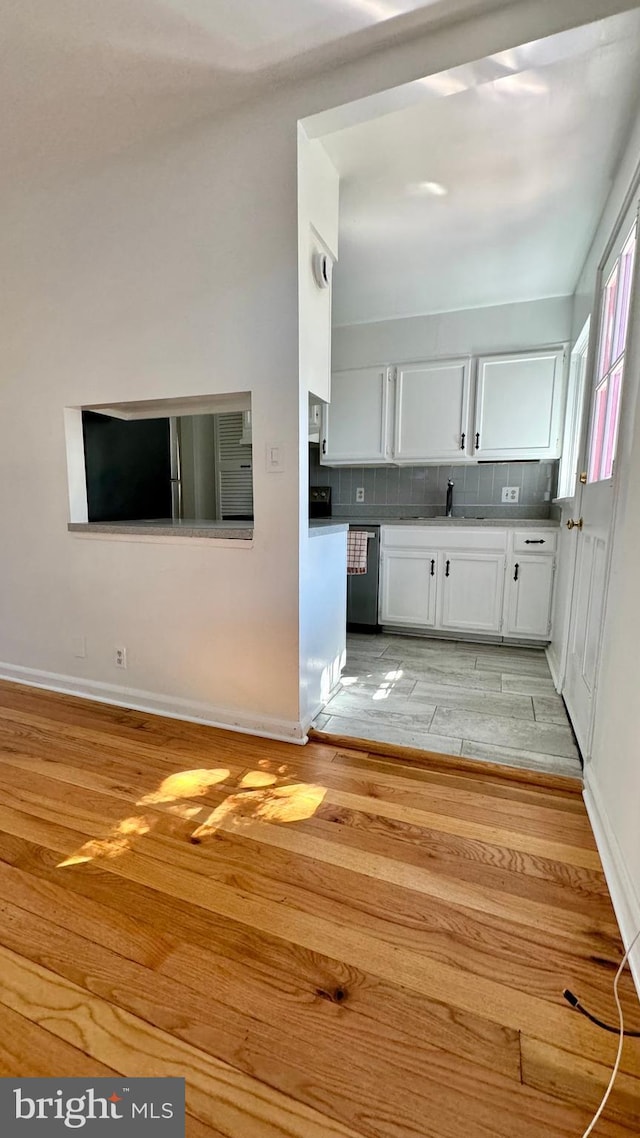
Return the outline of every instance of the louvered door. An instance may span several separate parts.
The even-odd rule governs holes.
[[[252,453],[251,446],[241,443],[243,432],[243,414],[239,412],[216,415],[216,434],[218,497],[220,516],[222,520],[226,519],[253,518]]]

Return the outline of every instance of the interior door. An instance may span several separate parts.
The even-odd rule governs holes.
[[[454,360],[412,363],[397,367],[396,385],[394,457],[397,462],[444,461],[460,460],[468,455],[469,359]]]
[[[503,554],[464,552],[447,552],[443,554],[442,599],[440,628],[472,632],[499,633],[501,629],[505,570],[505,559]]]
[[[604,617],[615,488],[615,458],[624,374],[625,355],[635,269],[636,217],[621,227],[621,236],[604,267],[596,354],[589,391],[590,401],[589,427],[583,449],[584,463],[573,516],[567,523],[576,542],[573,590],[567,649],[567,663],[563,694],[583,757],[587,758],[590,753],[603,621]]]

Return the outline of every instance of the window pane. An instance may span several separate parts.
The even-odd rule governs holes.
[[[611,478],[615,456],[618,430],[620,403],[623,371],[623,359],[612,374],[609,384],[609,394],[603,450],[603,457],[600,477],[604,479]]]
[[[597,389],[595,394],[593,423],[591,439],[588,478],[590,483],[600,480],[607,410],[608,380],[605,380]]]
[[[610,368],[611,358],[616,300],[616,288],[618,276],[618,261],[606,285],[603,297],[600,354],[598,372],[598,379],[602,378]]]
[[[630,301],[634,257],[636,242],[636,232],[635,226],[622,252],[620,259],[618,296],[617,301],[617,308],[613,341],[612,362],[616,361],[622,353],[625,347]]]

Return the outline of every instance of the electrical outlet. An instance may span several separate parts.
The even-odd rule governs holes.
[[[363,503],[365,499],[365,492],[364,487],[356,487],[356,503]]]
[[[519,502],[519,487],[506,487],[502,487],[502,495],[501,499],[502,503],[509,503],[514,504]]]
[[[116,647],[115,652],[115,666],[124,669],[128,668],[127,667],[127,651],[125,647]]]

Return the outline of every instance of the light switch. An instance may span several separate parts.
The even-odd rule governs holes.
[[[266,450],[266,466],[267,472],[280,472],[284,471],[284,447],[282,443],[276,443],[274,444],[268,444]]]

